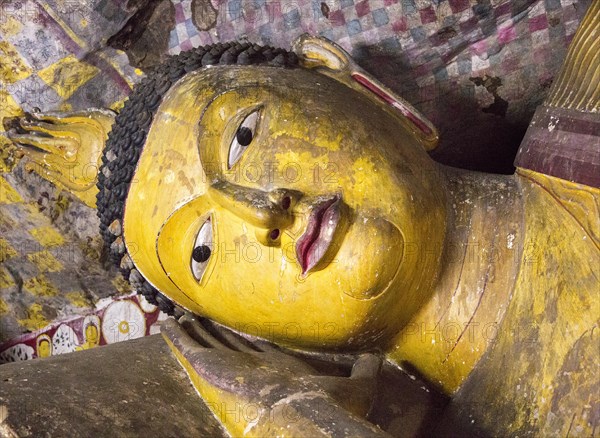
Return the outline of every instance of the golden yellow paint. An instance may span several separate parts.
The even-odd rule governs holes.
[[[14,279],[8,270],[4,267],[0,265],[0,289],[2,289],[10,287],[15,285]]]
[[[42,305],[38,303],[33,303],[27,310],[27,317],[23,319],[19,319],[18,322],[22,327],[28,330],[33,331],[39,330],[47,326],[49,322],[44,315]]]
[[[19,116],[23,115],[23,111],[14,99],[6,89],[0,87],[0,120],[2,120],[6,117],[12,117]],[[8,141],[4,135],[0,135],[0,141],[4,142]]]
[[[250,406],[251,400],[245,400],[240,396],[228,393],[211,385],[200,377],[189,362],[173,344],[169,339],[164,336],[163,337],[180,364],[181,364],[188,374],[192,383],[205,402],[211,409],[213,413],[232,436],[243,436],[254,437],[256,432],[250,433],[245,432],[249,422],[247,416],[243,415],[243,410],[245,406]],[[292,435],[277,435],[283,437]],[[293,434],[294,428],[289,432]]]
[[[32,236],[44,247],[50,247],[59,246],[65,243],[65,239],[54,227],[50,226],[35,228],[29,231]]]
[[[492,431],[500,425],[505,436],[516,435],[531,428],[540,436],[567,436],[575,431],[577,436],[593,436],[596,423],[590,406],[597,394],[596,388],[600,358],[598,335],[600,308],[599,280],[600,274],[600,252],[582,224],[557,194],[562,191],[556,187],[562,181],[569,204],[575,201],[576,193],[570,190],[572,183],[554,178],[521,178],[525,207],[525,241],[519,274],[515,281],[513,296],[505,318],[499,326],[494,346],[475,371],[474,390],[468,401],[473,406],[488,404],[489,408],[481,410],[478,421],[483,429]],[[587,213],[592,223],[599,224],[600,218],[596,211],[590,209]],[[590,191],[582,190],[580,200],[585,203]]]
[[[111,280],[111,282],[120,295],[125,295],[129,294],[132,292],[132,288],[129,282],[127,282],[122,276],[118,276]]]
[[[110,109],[116,112],[120,112],[124,105],[125,101],[125,99],[123,99],[113,103],[110,105]]]
[[[417,138],[399,124],[397,114],[361,93],[315,72],[301,69],[281,69],[274,74],[270,67],[211,68],[188,75],[168,92],[154,119],[129,192],[124,221],[125,240],[137,269],[160,291],[188,309],[222,323],[261,336],[268,326],[277,342],[313,348],[337,348],[360,349],[378,339],[390,339],[432,292],[440,257],[436,252],[404,252],[404,242],[428,243],[441,248],[445,233],[445,201],[441,185],[425,178],[405,178],[399,171],[414,175],[436,169]],[[294,247],[308,226],[310,214],[321,201],[342,195],[339,224],[331,245],[314,269],[304,275]],[[200,282],[189,269],[196,236],[209,214],[213,231],[213,242],[219,253],[211,258]],[[258,113],[254,139],[235,164],[229,163],[229,150],[239,126],[252,113]],[[288,212],[281,212],[275,199],[287,192],[293,204]],[[268,233],[275,228],[281,231],[279,241],[269,242]],[[322,102],[328,102],[328,111],[323,111]],[[305,102],[300,112],[297,101]]]
[[[7,204],[22,203],[23,201],[22,197],[19,194],[4,178],[0,176],[0,204]]]
[[[0,315],[3,315],[8,314],[9,310],[9,306],[8,305],[4,300],[0,298]],[[0,278],[0,282],[2,281],[1,276]],[[0,273],[0,276],[2,275],[1,271]],[[1,290],[1,285],[0,288]]]
[[[98,189],[96,185],[98,171],[103,147],[115,115],[112,111],[99,109],[92,109],[84,112],[61,114],[33,114],[23,123],[24,127],[31,134],[21,135],[9,135],[19,147],[19,153],[26,159],[25,170],[35,172],[58,187],[69,191],[83,202],[89,206],[94,206]]]
[[[299,42],[305,69],[274,69],[263,66],[218,66],[189,74],[169,90],[154,118],[129,191],[123,225],[125,242],[138,271],[165,295],[187,309],[235,329],[297,348],[320,351],[380,349],[392,363],[413,368],[448,394],[455,394],[473,408],[489,429],[502,424],[512,435],[530,430],[543,418],[550,420],[540,435],[568,435],[574,412],[586,409],[597,369],[598,358],[599,191],[519,170],[516,176],[495,176],[449,169],[434,163],[423,150],[435,147],[438,132],[420,133],[403,117],[351,80],[352,62],[340,48],[306,36]],[[340,221],[327,254],[313,269],[304,274],[294,248],[320,201],[341,195]],[[192,253],[201,228],[209,224],[213,251],[199,279],[192,270]],[[251,116],[257,115],[252,140],[233,164],[228,161],[238,130]],[[195,372],[177,355],[207,402],[235,403],[231,396],[194,379]],[[242,434],[246,428],[221,418],[233,435]],[[583,434],[591,435],[594,431],[581,420]],[[280,200],[285,194],[290,204],[284,209]],[[277,229],[278,238],[267,238]]]
[[[16,165],[18,160],[14,153],[16,151],[16,147],[12,144],[13,143],[1,134],[0,133],[0,173],[7,173],[11,172]],[[0,93],[0,100],[1,98],[1,91]],[[2,117],[0,114],[0,120]]]
[[[41,339],[38,338],[37,343],[37,348],[36,350],[38,358],[42,358],[49,357],[52,355],[52,348],[51,341],[49,337],[44,337]]]
[[[600,249],[600,222],[597,217],[600,217],[600,189],[564,180],[527,169],[517,168],[517,174],[521,175],[545,188],[573,217],[585,230],[598,248]]]
[[[497,328],[503,318],[511,295],[514,291],[514,283],[519,267],[523,235],[522,224],[523,207],[520,200],[517,184],[511,176],[495,176],[466,172],[448,171],[446,185],[451,193],[452,221],[444,247],[437,248],[430,246],[419,247],[409,244],[407,252],[437,251],[442,255],[442,262],[445,267],[444,273],[438,280],[435,293],[424,305],[407,326],[402,329],[394,342],[394,346],[387,354],[389,359],[399,365],[409,364],[418,369],[420,374],[450,394],[459,388],[488,349]]]
[[[130,329],[129,324],[127,321],[121,321],[118,326],[118,330],[123,334],[125,334],[129,333]]]
[[[87,308],[92,307],[92,303],[90,301],[83,292],[79,291],[70,292],[65,294],[65,296],[69,301],[69,302],[75,306],[83,308]]]
[[[59,291],[55,285],[53,285],[43,274],[41,275],[30,279],[24,282],[23,289],[34,295],[40,297],[51,297],[59,295]]]
[[[548,96],[544,102],[545,106],[567,108],[584,112],[597,113],[600,109],[600,77],[599,73],[600,63],[597,54],[600,50],[600,38],[598,38],[598,30],[600,26],[600,2],[592,1],[584,18],[581,23],[570,44],[566,60],[561,70],[554,80]]]
[[[94,348],[98,346],[100,341],[100,337],[99,334],[98,329],[95,324],[90,324],[85,327],[85,331],[84,336],[85,342],[77,349],[84,350]]]
[[[78,60],[74,55],[70,55],[62,59],[38,72],[38,76],[49,86],[54,89],[61,98],[66,99],[70,97],[78,88],[99,73],[99,69],[83,61]]]
[[[55,258],[53,254],[46,250],[40,252],[32,253],[27,255],[28,260],[35,264],[40,272],[57,272],[63,270],[63,265]]]
[[[0,263],[1,263],[13,257],[17,256],[17,252],[11,245],[8,241],[1,237],[0,238]]]
[[[0,65],[0,77],[4,84],[10,84],[26,78],[31,74],[32,70],[21,57],[17,51],[9,42],[4,40],[5,41],[0,41],[0,59],[2,59],[2,63]]]
[[[240,400],[222,390],[216,388],[201,378],[190,363],[173,344],[167,337],[163,337],[180,364],[181,364],[188,374],[192,383],[207,405],[218,407],[218,409],[212,409],[213,413],[232,436],[244,436],[244,430],[247,424],[242,416],[235,415],[240,405]]]
[[[387,118],[387,112],[356,95],[347,103],[340,89],[319,76],[310,79],[310,72],[285,71],[270,75],[257,66],[250,71],[242,68],[214,69],[190,75],[171,89],[153,122],[128,199],[124,224],[126,243],[136,243],[135,267],[166,295],[195,312],[242,331],[304,349],[364,349],[379,345],[391,362],[408,365],[452,395],[472,377],[490,387],[486,400],[496,400],[492,387],[504,385],[500,376],[509,375],[515,385],[519,379],[548,401],[555,390],[543,394],[540,381],[549,388],[562,359],[573,352],[575,338],[591,332],[597,319],[598,252],[588,227],[597,227],[598,192],[567,187],[546,178],[544,189],[531,191],[520,176],[496,176],[450,170],[432,163],[418,146],[420,142],[409,134],[400,139],[397,123]],[[353,214],[334,260],[304,278],[298,277],[298,260],[285,256],[284,249],[305,228],[311,196],[325,196],[339,192]],[[503,328],[507,349],[513,348],[512,330],[534,320],[542,338],[538,359],[528,359],[524,345],[519,365],[505,371],[507,353],[492,360],[487,357],[498,328]],[[201,279],[195,279],[189,269],[195,238],[209,215],[213,243],[221,253],[209,259]],[[260,114],[251,143],[234,165],[227,163],[230,146],[240,124],[256,111]],[[278,190],[300,193],[294,200],[294,221],[276,209],[261,212],[265,194],[274,197]],[[339,178],[326,182],[305,171],[323,163],[323,157],[339,166]],[[274,177],[248,178],[247,169],[276,161]],[[555,317],[564,328],[568,321],[580,321],[562,342],[553,343],[558,327],[549,323]],[[250,261],[244,258],[243,246],[270,247],[270,255]],[[524,404],[514,422],[514,432],[532,421]],[[276,228],[282,231],[280,242],[264,243],[261,232]],[[204,170],[201,181],[190,185],[175,180],[180,171],[188,180]],[[339,131],[344,133],[338,151],[324,147]],[[332,332],[315,338],[311,327],[332,325]],[[293,179],[280,175],[287,165],[299,169]],[[535,255],[553,258],[546,264],[530,264]],[[291,114],[295,107],[289,100],[307,102],[302,111]],[[558,266],[569,265],[569,274],[554,275]],[[554,309],[548,302],[554,291],[560,294]],[[315,112],[318,102],[327,102],[327,111]],[[478,367],[498,368],[480,377]],[[502,386],[502,397],[510,396],[512,388]],[[497,414],[496,409],[489,409],[490,422]],[[312,128],[318,114],[321,129]],[[540,366],[538,374],[525,370]],[[581,305],[569,301],[581,296]],[[293,327],[294,340],[285,327]],[[565,390],[574,401],[579,397]],[[193,114],[187,108],[202,109]]]
[[[286,403],[289,399],[293,399],[294,395],[283,399],[274,406],[268,406],[260,399],[258,394],[246,394],[242,391],[228,390],[220,388],[210,383],[200,375],[186,358],[175,346],[168,337],[163,334],[163,337],[178,361],[186,371],[193,385],[211,411],[231,436],[236,437],[261,438],[266,437],[318,437],[331,436],[330,427],[336,424],[316,424],[313,417],[305,411],[301,413],[295,409],[292,403]],[[318,401],[325,411],[336,407],[334,402],[323,393],[316,396],[322,396]],[[240,376],[234,378],[242,388],[244,383],[244,377]],[[272,387],[266,387],[264,391],[268,393]],[[357,411],[361,412],[365,410],[361,406]],[[348,415],[355,412],[349,409]]]
[[[22,30],[23,24],[11,14],[5,13],[3,17],[2,23],[0,23],[0,31],[4,37],[4,38],[8,38],[12,36],[16,35]]]

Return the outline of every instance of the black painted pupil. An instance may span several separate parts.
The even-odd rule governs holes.
[[[205,245],[201,245],[196,247],[193,251],[192,257],[196,262],[201,263],[205,262],[210,258],[211,252],[210,248]]]
[[[253,138],[253,134],[251,130],[247,127],[241,126],[238,130],[236,134],[236,138],[239,145],[244,146],[248,146],[251,142]]]

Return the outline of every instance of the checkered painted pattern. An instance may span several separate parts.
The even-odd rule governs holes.
[[[25,332],[39,330],[54,321],[92,312],[98,299],[129,292],[129,288],[121,281],[115,281],[114,275],[103,270],[97,260],[92,260],[85,254],[86,246],[63,233],[51,223],[49,218],[40,212],[37,203],[26,202],[27,195],[10,175],[0,177],[0,343]]]
[[[124,2],[117,0],[103,0],[95,3],[70,0],[49,1],[18,0],[0,3],[0,55],[11,63],[0,68],[0,118],[21,109],[29,111],[36,107],[43,111],[58,110],[78,110],[93,106],[111,107],[115,103],[123,100],[129,93],[133,84],[139,80],[140,73],[131,67],[125,54],[102,46],[105,41],[103,34],[97,31],[100,26],[108,36],[119,30],[129,17],[126,13],[112,13],[113,22],[99,12],[105,9],[119,11]]]
[[[338,43],[352,54],[355,59],[390,86],[418,105],[420,101],[434,101],[439,93],[439,84],[468,85],[469,77],[487,75],[505,78],[503,91],[505,99],[525,100],[550,82],[559,66],[584,11],[572,0],[489,1],[457,0],[212,0],[212,6],[217,12],[216,26],[208,31],[198,31],[192,20],[192,0],[172,0],[175,14],[175,25],[169,36],[168,53],[173,54],[195,47],[220,41],[239,39],[286,47],[299,35],[305,32],[322,35]],[[11,59],[10,74],[4,72],[0,87],[0,116],[7,115],[19,108],[50,110],[82,109],[91,106],[112,106],[124,99],[141,74],[130,67],[125,54],[101,46],[107,37],[117,32],[131,15],[123,11],[124,0],[95,0],[84,2],[69,0],[20,0],[3,3],[0,9],[0,27],[3,31],[0,52],[18,54],[5,57]],[[52,80],[54,72],[85,56],[80,69],[88,73],[75,75],[60,86]],[[435,121],[440,119],[432,105],[428,114]]]
[[[143,74],[131,67],[126,54],[103,46],[108,36],[118,31],[130,16],[123,7],[125,2],[120,0],[103,0],[96,2],[81,2],[72,0],[44,1],[18,0],[0,3],[0,54],[2,61],[0,68],[0,118],[19,115],[36,107],[43,111],[84,109],[91,107],[113,107],[123,100]],[[102,269],[98,260],[89,259],[90,247],[64,234],[40,211],[36,202],[30,202],[31,196],[12,173],[0,178],[0,343],[28,331],[38,330],[54,321],[92,312],[99,298],[130,292],[130,287],[119,277]],[[6,139],[0,134],[0,153],[6,146]],[[9,170],[2,164],[2,171]],[[106,33],[98,32],[99,27]]]
[[[469,78],[490,76],[502,78],[501,97],[510,103],[506,117],[510,119],[529,118],[540,102],[537,96],[543,96],[566,54],[566,49],[585,11],[572,0],[487,1],[467,0],[228,0],[212,2],[218,13],[216,26],[208,32],[198,32],[191,20],[191,1],[172,0],[176,10],[176,25],[171,34],[169,53],[174,53],[203,44],[234,39],[247,39],[253,42],[288,47],[295,38],[305,32],[322,35],[340,44],[364,67],[416,105],[430,118],[444,129],[445,114],[440,113],[438,100],[453,90],[466,95],[483,94],[479,102],[483,107],[489,103],[484,90],[478,90]]]
[[[205,31],[199,31],[192,21],[191,0],[171,0],[174,6],[175,12],[176,25],[170,34],[168,54],[174,55],[192,48],[210,44],[217,43],[216,34]]]

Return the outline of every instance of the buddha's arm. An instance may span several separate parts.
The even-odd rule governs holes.
[[[300,437],[328,437],[334,433],[338,436],[385,437],[389,435],[365,419],[373,403],[377,379],[382,361],[372,354],[362,355],[354,364],[349,377],[333,376],[320,374],[305,362],[262,341],[251,343],[233,332],[187,314],[177,322],[173,319],[165,320],[160,332],[177,359],[183,366],[201,397],[231,436],[261,437],[265,436]]]
[[[71,193],[92,208],[96,208],[96,196],[97,192],[96,181],[102,153],[116,114],[110,110],[100,109],[90,109],[82,112],[70,113],[27,114],[22,117],[7,119],[3,121],[9,137],[18,148],[17,154],[26,159],[26,170],[32,171],[61,188]]]

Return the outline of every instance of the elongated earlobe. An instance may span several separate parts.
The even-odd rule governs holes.
[[[375,96],[384,103],[392,107],[402,115],[406,126],[420,142],[426,151],[431,151],[437,146],[439,138],[438,131],[432,123],[415,108],[357,65],[346,51],[335,43],[324,38],[303,34],[293,43],[293,50],[298,57],[300,64],[305,68],[319,68],[322,72],[351,87]]]
[[[311,36],[307,34],[303,34],[295,40],[292,46],[292,50],[296,53],[302,66],[306,68],[319,67],[325,67],[331,70],[338,71],[342,71],[347,68],[351,60],[350,56],[338,45],[324,38]]]

